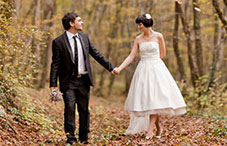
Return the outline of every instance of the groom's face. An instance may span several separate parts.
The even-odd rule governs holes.
[[[79,17],[75,17],[77,18],[73,21],[75,22],[70,22],[71,27],[78,31],[82,31],[83,27],[83,22],[81,18]]]

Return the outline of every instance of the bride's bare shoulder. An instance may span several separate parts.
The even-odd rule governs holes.
[[[158,38],[163,36],[162,33],[155,31],[154,32],[155,34]]]
[[[136,43],[137,42],[141,41],[142,38],[142,34],[138,35],[135,39]]]
[[[141,34],[137,36],[136,35],[136,39],[141,39],[142,38],[142,34]]]

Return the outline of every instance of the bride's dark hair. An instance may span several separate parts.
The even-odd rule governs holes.
[[[137,17],[135,22],[138,24],[138,23],[142,23],[145,27],[149,27],[153,26],[153,20],[150,14],[144,14],[140,15]]]

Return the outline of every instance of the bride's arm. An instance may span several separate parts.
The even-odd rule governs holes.
[[[138,39],[136,38],[134,42],[133,47],[130,54],[129,55],[118,68],[119,73],[121,71],[131,63],[132,63],[132,62],[134,59],[138,51]]]
[[[166,54],[166,51],[164,39],[162,34],[160,33],[158,36],[158,40],[159,44],[160,48],[159,46],[160,52],[160,58],[164,58]]]

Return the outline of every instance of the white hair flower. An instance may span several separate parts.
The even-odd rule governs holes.
[[[146,19],[151,19],[152,18],[150,14],[145,14]]]

